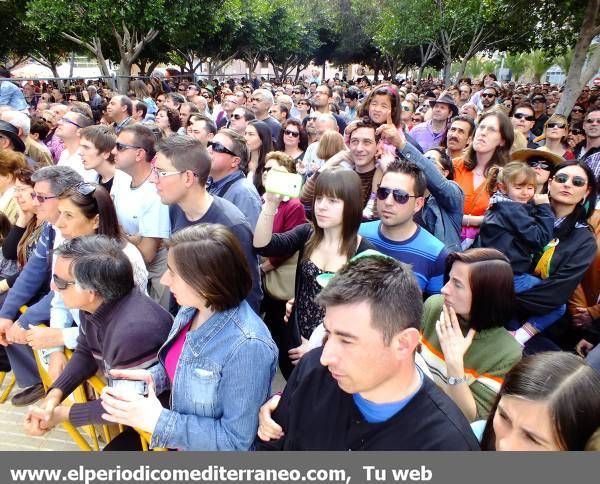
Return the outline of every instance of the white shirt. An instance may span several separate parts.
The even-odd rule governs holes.
[[[148,179],[137,188],[131,188],[131,183],[124,183],[115,179],[111,192],[118,218],[126,234],[157,238],[168,238],[170,233],[169,207],[162,204],[154,186]]]
[[[85,182],[95,183],[97,179],[97,172],[94,170],[88,170],[84,168],[82,159],[80,155],[76,152],[72,154],[65,148],[62,153],[57,163],[58,166],[67,166],[71,168],[81,175]]]

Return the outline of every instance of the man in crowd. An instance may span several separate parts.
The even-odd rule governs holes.
[[[249,160],[249,154],[245,138],[235,131],[225,128],[219,131],[208,145],[208,149],[211,159],[211,165],[208,191],[212,195],[224,198],[236,206],[247,219],[253,232],[256,225],[262,206],[261,198],[253,183],[245,176],[244,171],[247,167]]]
[[[458,108],[451,96],[446,94],[434,101],[429,102],[432,108],[432,116],[430,120],[414,126],[410,132],[411,136],[424,151],[439,146],[444,138],[448,123],[451,117],[458,115]]]
[[[116,241],[103,236],[88,236],[71,239],[56,250],[57,257],[52,276],[52,286],[61,296],[67,309],[79,310],[81,329],[73,355],[39,407],[30,408],[25,418],[25,430],[30,435],[42,435],[58,424],[69,420],[74,426],[106,423],[101,419],[104,412],[100,399],[66,406],[59,404],[90,376],[99,371],[108,378],[110,368],[148,368],[157,363],[157,353],[169,334],[172,322],[169,313],[135,287],[131,263]]]
[[[480,93],[480,98],[482,109],[478,112],[481,114],[485,112],[497,104],[497,101],[500,94],[500,88],[498,84],[494,82],[490,82]]]
[[[229,128],[237,132],[242,135],[244,135],[246,127],[251,120],[256,119],[254,112],[246,107],[238,107],[232,112],[232,117],[229,124]]]
[[[26,112],[28,109],[28,105],[20,88],[15,84],[9,80],[11,76],[10,71],[3,66],[0,66],[0,106],[4,105],[9,106],[15,110]]]
[[[356,118],[358,105],[359,91],[353,88],[351,88],[346,91],[344,99],[346,107],[344,112],[346,116],[346,120],[349,122],[353,121]]]
[[[532,97],[531,102],[534,110],[535,120],[534,126],[530,129],[535,136],[539,136],[543,133],[545,124],[548,119],[548,115],[546,113],[546,97],[542,94],[536,94]]]
[[[463,156],[464,154],[464,150],[469,146],[472,141],[475,130],[475,125],[474,121],[470,116],[460,115],[452,119],[452,121],[446,135],[446,152],[451,159]]]
[[[256,119],[264,122],[269,126],[274,142],[276,142],[279,138],[281,127],[279,122],[269,114],[269,110],[274,103],[273,94],[267,89],[257,89],[252,93],[251,102],[251,110],[254,112]]]
[[[219,223],[229,228],[238,239],[247,258],[253,281],[253,286],[247,300],[254,311],[258,313],[262,296],[262,292],[258,267],[258,259],[253,250],[253,235],[249,223],[237,207],[224,198],[214,197],[207,192],[205,187],[211,168],[210,154],[200,142],[188,136],[169,137],[160,142],[152,179],[163,204],[169,205],[171,228],[172,233],[189,226],[204,223]]]
[[[216,122],[218,129],[225,127],[230,123],[232,115],[234,111],[239,105],[239,101],[236,95],[231,94],[226,96],[222,104],[222,111],[217,115]]]
[[[585,116],[583,125],[586,136],[585,140],[580,146],[576,147],[576,154],[578,158],[584,160],[587,165],[591,168],[598,181],[600,182],[600,108],[592,108]]]
[[[187,101],[183,95],[176,92],[171,92],[166,94],[165,99],[165,106],[178,112],[179,112],[181,105]]]
[[[64,166],[43,167],[32,175],[34,186],[34,203],[37,207],[36,214],[38,218],[44,225],[38,242],[31,256],[8,293],[0,310],[0,344],[7,346],[7,353],[19,387],[24,389],[14,395],[11,401],[14,406],[24,406],[36,401],[44,395],[44,391],[31,348],[26,344],[25,333],[30,324],[37,324],[49,320],[51,296],[49,289],[52,261],[52,250],[60,244],[62,238],[52,225],[58,220],[58,197],[71,188],[82,182],[81,176],[71,168]],[[20,316],[20,308],[25,305],[29,305],[28,311]]]
[[[359,233],[366,238],[381,252],[410,265],[424,294],[429,295],[440,293],[443,283],[446,258],[448,254],[443,243],[417,224],[414,220],[415,215],[423,208],[425,191],[427,186],[426,178],[421,169],[412,162],[395,160],[388,167],[377,190],[377,210],[380,220],[362,224]]]
[[[277,440],[257,442],[259,450],[477,450],[479,446],[467,421],[459,409],[430,378],[424,376],[415,363],[415,352],[420,340],[419,330],[422,313],[422,295],[408,266],[385,256],[368,256],[349,262],[322,290],[317,300],[325,309],[324,325],[327,337],[322,348],[312,350],[304,356],[291,376],[272,416],[282,429]],[[259,437],[267,437],[259,427]]]
[[[86,170],[83,165],[83,162],[79,153],[80,134],[80,130],[93,124],[93,120],[85,115],[71,111],[67,111],[59,120],[55,133],[63,142],[64,148],[57,163],[60,166],[67,166],[71,168],[81,175],[85,181],[94,182],[97,175],[94,170]]]
[[[121,130],[134,122],[132,117],[133,113],[133,103],[127,96],[117,95],[112,97],[107,106],[106,111],[107,116],[112,121],[116,133],[119,134]]]
[[[347,124],[343,117],[331,111],[330,106],[330,100],[333,94],[330,86],[322,85],[317,87],[316,91],[315,91],[313,104],[317,114],[324,115],[329,115],[335,118],[338,130],[340,133],[344,133]]]
[[[326,114],[317,114],[314,121],[314,140],[307,148],[303,160],[307,173],[314,173],[325,161],[317,157],[317,153],[320,140],[322,136],[327,130],[338,131],[338,125],[335,117],[330,113]],[[309,124],[307,121],[307,132],[309,128]]]
[[[166,266],[166,250],[161,248],[162,240],[169,237],[169,219],[168,208],[162,204],[154,186],[149,179],[152,172],[152,161],[155,155],[155,138],[151,129],[143,125],[135,124],[125,128],[119,133],[115,147],[112,152],[115,158],[115,166],[131,177],[131,183],[112,186],[112,195],[119,220],[129,241],[137,247],[143,257],[149,272],[148,277],[150,284],[149,294],[164,307],[168,307],[170,297],[167,289],[159,283]]]
[[[513,113],[511,120],[515,132],[519,132],[523,134],[527,141],[527,148],[534,149],[538,148],[538,144],[534,142],[535,136],[531,131],[535,123],[535,113],[532,105],[526,102],[524,102],[514,106]]]
[[[197,113],[190,116],[190,124],[187,129],[187,134],[200,141],[206,148],[209,143],[217,132],[217,127],[213,120],[206,114],[202,113]]]

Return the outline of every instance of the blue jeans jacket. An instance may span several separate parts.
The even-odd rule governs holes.
[[[215,314],[197,329],[188,333],[176,369],[172,387],[164,366],[165,356],[170,346],[182,329],[192,320],[196,313],[196,308],[182,307],[177,315],[167,341],[159,351],[159,363],[150,369],[155,382],[157,395],[171,387],[171,410],[163,409],[151,439],[151,446],[173,448],[185,450],[249,450],[256,436],[259,408],[269,396],[271,383],[276,370],[277,348],[267,328],[245,301],[238,307]]]

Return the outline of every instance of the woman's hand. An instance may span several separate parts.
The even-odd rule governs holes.
[[[460,378],[464,376],[464,355],[470,346],[476,333],[475,329],[470,329],[465,337],[463,335],[456,314],[453,308],[444,304],[440,318],[436,323],[436,331],[444,357],[447,369],[447,376],[452,376]]]
[[[296,366],[302,357],[309,349],[309,344],[308,346],[309,341],[303,337],[301,337],[301,345],[295,348],[289,350],[288,353],[290,359],[293,365]]]
[[[101,416],[104,420],[115,423],[126,425],[148,432],[152,434],[163,410],[161,403],[156,396],[153,383],[148,386],[148,396],[146,397],[121,389],[106,387],[103,391],[101,398],[103,407],[106,412]]]
[[[149,386],[154,386],[155,384],[152,374],[148,370],[144,369],[138,369],[134,370],[128,369],[111,369],[110,374],[113,379],[118,379],[138,381],[144,381]]]
[[[277,407],[281,398],[281,395],[275,395],[260,407],[259,418],[258,437],[265,442],[272,440],[277,440],[283,437],[284,433],[282,427],[271,418],[272,413]]]
[[[59,328],[52,328],[42,325],[32,326],[26,331],[26,341],[29,346],[36,350],[46,348],[64,345],[64,339],[62,330]]]

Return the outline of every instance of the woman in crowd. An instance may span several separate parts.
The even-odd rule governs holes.
[[[0,304],[3,302],[9,289],[13,286],[18,276],[19,272],[32,254],[42,232],[43,224],[36,218],[36,210],[32,196],[34,183],[30,180],[33,172],[30,168],[21,168],[14,172],[15,181],[14,192],[14,197],[18,206],[18,213],[16,221],[5,238],[2,245],[2,254],[3,258],[2,277],[5,277],[0,282]]]
[[[238,241],[228,229],[218,224],[201,224],[178,231],[168,242],[168,268],[162,279],[181,306],[167,340],[158,353],[158,363],[149,370],[112,370],[112,377],[118,379],[132,379],[146,381],[150,387],[148,397],[140,399],[108,387],[102,397],[106,420],[135,427],[152,434],[150,446],[185,450],[250,450],[256,434],[260,406],[268,396],[276,367],[276,348],[264,324],[245,301],[252,284],[249,268]],[[171,390],[170,408],[164,408],[156,397],[166,390]],[[132,442],[139,445],[139,437]]]
[[[577,145],[586,139],[585,133],[583,129],[583,125],[581,122],[577,122],[570,125],[569,133],[566,140],[568,147],[573,151]]]
[[[0,216],[4,223],[0,223],[0,241],[8,233],[11,225],[15,223],[18,211],[17,204],[14,196],[16,180],[15,171],[27,168],[27,163],[23,154],[12,150],[0,150]]]
[[[70,240],[76,237],[95,234],[103,235],[122,241],[124,253],[128,256],[133,268],[134,281],[141,291],[146,292],[148,273],[142,257],[138,249],[126,240],[118,221],[114,205],[109,193],[102,186],[95,184],[83,183],[62,194],[59,198],[58,207],[59,217],[55,225],[64,239]],[[33,349],[50,348],[64,345],[72,349],[76,346],[79,333],[79,314],[77,310],[71,311],[66,309],[59,292],[55,292],[52,301],[52,307],[50,317],[50,327],[31,327],[27,332],[27,342]],[[66,363],[65,355],[61,350],[50,354],[49,373],[53,380],[59,376]]]
[[[300,225],[289,231],[282,233],[273,233],[273,223],[280,200],[278,196],[267,193],[254,235],[254,245],[260,255],[267,257],[286,256],[298,251],[299,255],[295,281],[295,302],[292,314],[287,326],[288,354],[293,363],[297,362],[306,350],[306,343],[315,327],[322,322],[324,311],[315,303],[315,297],[321,289],[316,277],[325,273],[335,273],[354,255],[372,247],[371,243],[357,235],[362,216],[362,199],[356,196],[361,190],[360,178],[354,171],[343,169],[333,169],[322,172],[317,179],[311,208],[312,222]]]
[[[546,122],[544,126],[544,131],[545,145],[538,149],[551,152],[567,160],[572,160],[576,157],[567,144],[567,137],[569,132],[569,128],[566,117],[558,114],[553,114]]]
[[[471,145],[463,158],[458,158],[453,161],[455,170],[455,181],[463,190],[465,198],[461,238],[463,242],[463,249],[469,248],[476,236],[483,219],[483,215],[489,204],[489,195],[487,191],[485,182],[489,169],[493,166],[503,166],[509,161],[509,151],[514,139],[514,131],[510,120],[505,114],[498,112],[484,114],[480,119]]]
[[[152,121],[154,120],[158,110],[158,108],[154,100],[151,95],[147,86],[143,81],[138,79],[131,82],[131,88],[137,100],[139,100],[145,103],[147,107],[147,112],[144,121]]]
[[[301,162],[308,144],[308,136],[301,122],[294,118],[289,118],[282,126],[278,142],[278,146],[289,156],[296,162]]]
[[[284,374],[289,374],[292,369],[285,344],[284,319],[286,301],[294,297],[294,288],[296,269],[298,262],[298,253],[294,252],[281,257],[265,257],[260,266],[263,277],[264,296],[261,307],[261,313],[264,313],[264,320],[270,330],[279,349],[279,363],[282,368],[286,368]],[[298,198],[286,198],[280,201],[273,222],[273,233],[285,233],[306,222],[304,207]],[[291,157],[281,152],[275,152],[267,153],[263,181],[264,185],[269,172],[273,170],[291,173],[295,173],[295,162]]]
[[[581,451],[588,447],[592,438],[600,427],[600,375],[580,358],[567,352],[546,352],[524,358],[507,374],[488,418],[482,440],[482,450],[511,451]]]
[[[569,119],[568,120],[570,125],[572,125],[576,123],[582,123],[584,119],[586,110],[585,106],[584,106],[580,104],[575,104],[572,109],[569,115]]]
[[[300,120],[304,120],[304,118],[310,114],[312,107],[310,100],[306,99],[302,99],[297,102],[297,106],[296,106],[300,114],[299,117]]]
[[[548,184],[548,192],[555,218],[553,238],[541,254],[535,254],[533,274],[543,279],[541,283],[517,295],[517,314],[520,325],[529,331],[532,337],[525,345],[525,352],[529,353],[558,348],[547,336],[547,333],[538,334],[537,330],[527,323],[527,316],[546,314],[558,306],[565,304],[581,280],[595,257],[597,248],[594,235],[588,225],[587,220],[592,214],[596,205],[597,183],[592,171],[584,162],[565,161],[554,168],[554,172]],[[509,327],[512,331],[518,327]]]
[[[338,153],[346,149],[346,145],[344,143],[344,137],[339,132],[331,130],[327,130],[322,135],[317,148],[316,157],[321,160],[328,160]]]
[[[161,106],[158,110],[155,121],[162,133],[163,137],[168,137],[176,134],[181,127],[181,122],[179,114],[176,110],[169,108],[165,106]]]
[[[421,353],[436,382],[454,401],[470,421],[488,417],[505,375],[521,357],[521,346],[504,328],[512,316],[515,300],[512,271],[507,258],[496,249],[470,249],[464,252],[455,252],[449,255],[446,264],[446,282],[440,295],[431,296],[424,304],[422,328],[422,349]]]
[[[271,131],[269,127],[265,122],[257,120],[251,120],[246,127],[245,133],[245,137],[250,155],[250,159],[248,167],[247,177],[251,180],[261,195],[264,193],[264,187],[262,179],[262,175],[265,167],[265,162],[266,154],[274,150],[272,142]]]

